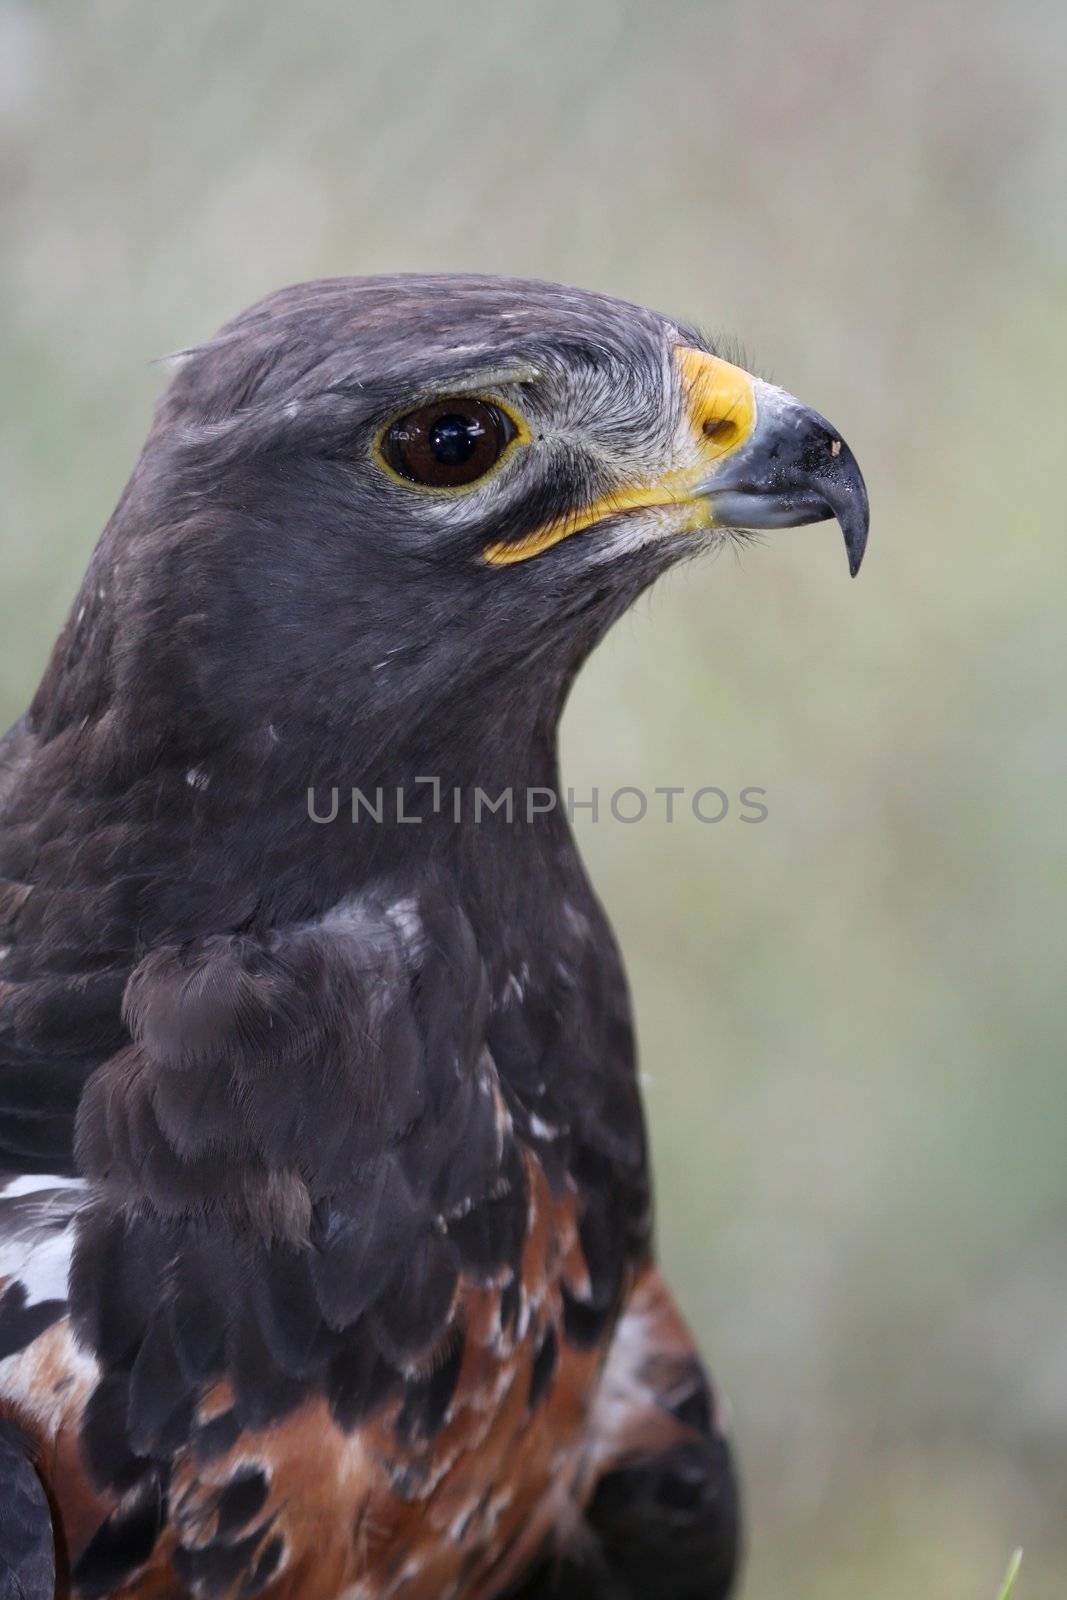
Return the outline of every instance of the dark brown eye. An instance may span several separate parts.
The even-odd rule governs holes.
[[[497,407],[482,401],[462,397],[434,403],[409,413],[391,424],[382,441],[382,452],[389,466],[402,477],[421,485],[441,488],[466,486],[483,476],[499,459],[517,431],[509,417]]]

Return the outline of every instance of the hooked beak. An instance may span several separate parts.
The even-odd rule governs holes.
[[[843,534],[852,576],[859,571],[867,540],[869,513],[865,485],[851,450],[825,419],[778,388],[705,351],[681,345],[673,352],[683,391],[682,441],[675,464],[661,477],[614,488],[576,510],[551,519],[517,540],[495,541],[482,552],[486,563],[497,566],[526,561],[581,532],[633,512],[668,507],[685,508],[687,532],[707,526],[755,530],[802,525],[836,517]]]
[[[715,462],[690,492],[706,502],[714,525],[755,530],[796,526],[836,518],[843,534],[851,576],[858,574],[867,542],[870,515],[866,487],[852,451],[827,420],[783,391],[718,358],[687,348],[677,354],[688,389],[689,419],[716,453]]]

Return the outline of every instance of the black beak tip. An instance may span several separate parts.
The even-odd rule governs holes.
[[[865,553],[867,538],[867,527],[865,523],[851,532],[845,531],[844,535],[850,575],[853,579],[858,575]]]
[[[825,486],[827,502],[841,529],[846,549],[851,577],[857,576],[865,554],[869,529],[869,503],[866,487],[857,463],[847,445],[839,441],[835,458]]]
[[[869,527],[869,510],[866,493],[861,479],[857,477],[858,491],[855,502],[839,509],[838,518],[846,549],[850,574],[853,579],[858,575],[866,550]]]

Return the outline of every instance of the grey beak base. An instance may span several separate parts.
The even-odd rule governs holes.
[[[757,423],[748,441],[703,484],[700,490],[711,502],[716,521],[722,525],[755,530],[803,525],[836,518],[843,534],[851,576],[857,575],[866,549],[869,524],[869,504],[865,485],[853,453],[824,417],[768,385],[758,385]]]

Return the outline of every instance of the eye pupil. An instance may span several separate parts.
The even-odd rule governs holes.
[[[495,465],[517,433],[513,422],[500,408],[488,402],[466,397],[422,407],[394,421],[381,439],[381,451],[388,465],[400,476],[421,486],[437,488],[460,488],[476,482]]]
[[[429,433],[428,442],[435,458],[445,466],[459,466],[470,460],[478,446],[478,436],[483,431],[474,417],[449,412],[435,423]]]

